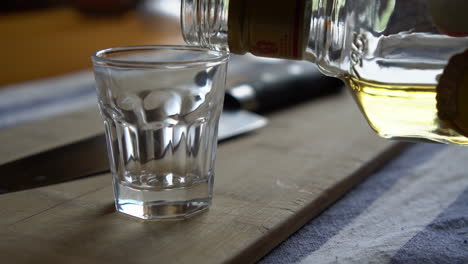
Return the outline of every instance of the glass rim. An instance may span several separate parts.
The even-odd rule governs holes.
[[[222,63],[227,61],[229,54],[227,51],[209,49],[195,46],[185,45],[139,45],[137,46],[128,46],[116,47],[99,50],[93,53],[91,57],[94,64],[120,67],[149,68],[183,68],[208,65],[210,66]],[[127,59],[114,59],[111,57],[107,57],[107,55],[126,52],[145,51],[160,51],[163,50],[173,50],[192,51],[200,53],[207,53],[214,55],[212,58],[200,59],[182,59],[179,61],[146,61]]]

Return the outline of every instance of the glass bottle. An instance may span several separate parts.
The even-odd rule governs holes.
[[[386,138],[418,140],[468,145],[468,18],[468,1],[464,0],[255,0],[182,0],[181,20],[184,39],[188,43],[216,49],[229,49],[232,53],[242,54],[248,52],[260,56],[294,59],[303,59],[315,63],[324,74],[342,79],[352,91],[355,99],[371,127],[381,136]]]

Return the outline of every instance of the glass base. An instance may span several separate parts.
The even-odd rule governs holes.
[[[121,182],[115,181],[114,186],[116,208],[119,212],[142,219],[149,220],[160,220],[185,219],[193,216],[209,208],[211,204],[212,196],[212,180],[197,183],[187,187],[167,189],[141,189],[129,186]]]

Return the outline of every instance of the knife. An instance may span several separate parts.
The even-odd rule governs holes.
[[[222,141],[261,128],[267,124],[267,119],[256,113],[252,112],[265,113],[279,109],[306,100],[340,91],[342,84],[338,79],[323,76],[313,66],[301,62],[270,59],[260,59],[256,57],[241,56],[232,56],[230,64],[227,83],[229,88],[226,92],[223,112],[220,119],[218,140]],[[4,193],[39,187],[99,174],[109,171],[109,163],[107,157],[106,141],[104,134],[98,135],[23,158],[1,165],[0,166],[0,175],[14,175],[14,177],[4,177],[0,183],[0,193]]]

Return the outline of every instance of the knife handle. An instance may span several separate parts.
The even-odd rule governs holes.
[[[342,81],[336,78],[328,77],[324,75],[314,68],[314,66],[309,64],[305,65],[295,63],[291,64],[282,64],[282,67],[265,67],[256,75],[255,79],[237,84],[227,90],[225,97],[225,108],[243,109],[258,112],[268,112],[318,97],[336,93],[342,89],[343,85]]]

